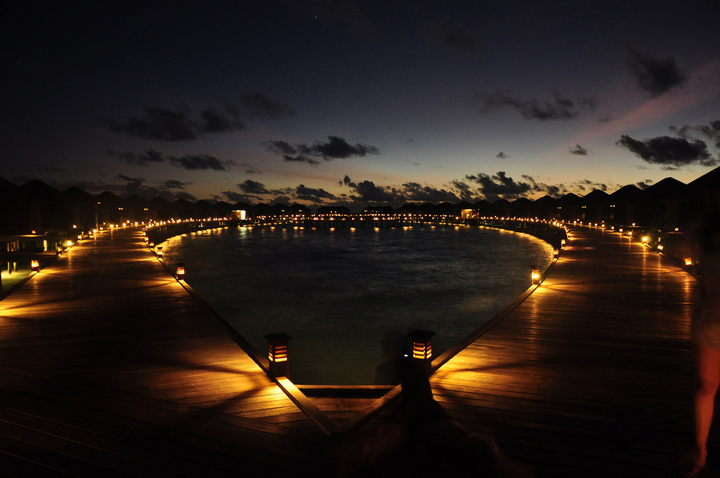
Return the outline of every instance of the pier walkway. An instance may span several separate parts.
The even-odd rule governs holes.
[[[0,475],[21,476],[186,476],[256,476],[269,471],[292,471],[293,476],[321,476],[331,474],[328,440],[227,334],[220,324],[172,277],[145,246],[139,228],[103,232],[96,238],[83,241],[0,302]]]
[[[678,477],[675,461],[684,445],[691,444],[693,369],[689,340],[689,319],[697,280],[661,256],[628,237],[595,228],[571,228],[572,239],[543,283],[513,312],[437,370],[431,378],[434,396],[452,416],[472,429],[474,424],[492,428],[502,449],[519,462],[530,465],[538,477]]]
[[[47,267],[0,303],[0,476],[250,476],[283,471],[293,476],[334,476],[337,441],[327,437],[229,336],[215,318],[178,283],[146,248],[137,229],[115,230],[83,243]],[[459,422],[471,430],[492,429],[502,450],[517,462],[527,465],[537,477],[675,477],[674,456],[689,441],[692,421],[692,369],[688,324],[696,280],[662,257],[624,236],[595,229],[572,228],[572,241],[541,286],[507,316],[445,363],[436,362],[431,381],[434,398]],[[324,398],[322,409],[333,409],[333,398]],[[393,419],[391,409],[382,418]]]

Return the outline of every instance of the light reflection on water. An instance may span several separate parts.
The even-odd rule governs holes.
[[[552,247],[530,236],[483,228],[414,227],[407,229],[296,229],[279,227],[233,228],[169,239],[164,246],[166,262],[185,262],[188,283],[221,315],[261,352],[266,351],[265,333],[284,332],[290,335],[290,377],[297,384],[373,384],[376,369],[390,353],[403,345],[405,335],[416,328],[436,331],[433,343],[434,355],[439,355],[508,305],[530,286],[530,268],[535,264],[543,270],[552,260]]]

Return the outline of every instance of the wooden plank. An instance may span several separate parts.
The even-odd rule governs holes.
[[[565,251],[547,279],[513,311],[437,369],[431,380],[435,399],[460,422],[490,425],[496,433],[500,447],[534,467],[539,476],[668,476],[658,470],[672,471],[672,456],[679,454],[678,440],[689,440],[692,427],[692,392],[693,370],[688,328],[693,293],[697,285],[695,279],[642,246],[609,234],[573,227],[572,249]]]

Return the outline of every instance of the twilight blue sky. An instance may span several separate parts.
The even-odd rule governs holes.
[[[379,2],[352,0],[272,1],[251,2],[99,2],[16,3],[4,8],[2,23],[5,100],[0,112],[0,176],[19,185],[34,177],[62,189],[75,185],[94,192],[234,201],[349,205],[355,209],[380,201],[392,204],[528,197],[573,193],[584,195],[596,188],[611,192],[627,184],[650,185],[670,175],[687,183],[720,164],[720,8],[716,1],[648,2],[426,1]]]

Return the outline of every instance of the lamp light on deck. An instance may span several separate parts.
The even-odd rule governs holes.
[[[184,263],[178,263],[177,265],[176,274],[177,280],[180,281],[184,280],[185,276],[185,267]]]
[[[658,244],[657,247],[658,252],[662,252],[664,248],[662,244]]]
[[[40,268],[39,264],[39,260],[34,259],[32,260],[31,261],[31,270],[34,272],[39,272]]]
[[[558,259],[559,257],[559,249],[557,248],[556,247],[553,251],[553,255],[554,259]]]
[[[267,334],[265,337],[268,342],[269,373],[271,377],[289,377],[289,358],[288,353],[290,337],[284,333],[273,333],[271,334]]]
[[[566,239],[561,239],[561,248],[564,248],[566,244]]]
[[[531,272],[532,285],[538,285],[540,282],[540,274],[539,269],[535,268],[533,268]]]
[[[148,245],[150,248],[154,248],[155,245],[153,241],[150,241],[148,244]]]
[[[163,248],[162,246],[158,246],[157,249],[157,255],[158,259],[162,259],[163,257]]]
[[[647,244],[649,240],[649,237],[647,236],[643,236],[642,239],[641,238],[643,244]]]
[[[692,258],[686,257],[684,260],[685,265],[688,266],[692,266],[693,264]]]

